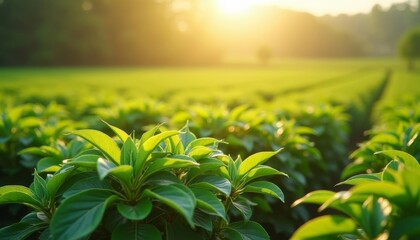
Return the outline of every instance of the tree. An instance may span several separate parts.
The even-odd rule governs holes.
[[[400,40],[399,45],[398,52],[399,50],[399,55],[407,60],[407,64],[408,70],[412,70],[414,69],[415,61],[416,59],[420,58],[420,27],[418,27],[410,30],[405,33]]]
[[[266,65],[272,56],[272,53],[269,47],[265,45],[261,45],[257,50],[256,54],[260,62],[264,65]]]

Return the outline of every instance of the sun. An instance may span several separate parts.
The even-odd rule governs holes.
[[[237,15],[242,14],[248,11],[251,7],[255,5],[256,1],[254,0],[217,0],[217,6],[220,11],[224,14],[231,15]]]

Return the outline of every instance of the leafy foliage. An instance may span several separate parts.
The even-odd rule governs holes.
[[[73,157],[52,166],[58,166],[58,170],[44,179],[36,171],[31,187],[15,186],[0,187],[0,203],[21,203],[35,210],[20,222],[0,229],[0,235],[5,236],[12,234],[20,239],[24,239],[32,234],[39,234],[49,239],[80,239],[103,235],[117,239],[122,239],[130,236],[151,239],[173,238],[174,230],[183,235],[198,235],[206,239],[229,239],[233,238],[268,239],[268,235],[262,226],[255,222],[249,221],[252,215],[252,202],[249,198],[248,192],[272,196],[284,202],[283,192],[274,183],[259,180],[265,176],[286,174],[262,164],[280,151],[255,153],[242,161],[240,157],[235,160],[218,150],[219,140],[211,138],[196,138],[186,126],[179,131],[166,131],[158,132],[160,126],[156,126],[145,133],[138,139],[116,127],[109,125],[117,136],[121,146],[112,138],[101,132],[89,129],[72,131],[72,134],[79,136],[91,144],[95,148],[80,151]],[[173,229],[172,221],[176,221],[180,229]]]
[[[341,212],[345,216],[333,215],[329,215],[316,218],[308,222],[295,232],[292,239],[327,238],[335,239],[340,236],[345,239],[375,239],[379,238],[396,239],[406,238],[413,239],[420,237],[420,229],[418,223],[420,213],[418,204],[420,199],[420,186],[418,180],[420,176],[420,164],[410,155],[401,151],[390,150],[377,153],[386,156],[392,156],[392,161],[387,165],[383,171],[377,174],[369,174],[369,178],[365,175],[358,175],[341,183],[353,185],[348,191],[334,193],[330,191],[316,191],[308,194],[293,204],[310,203],[321,204],[320,210],[330,208]]]

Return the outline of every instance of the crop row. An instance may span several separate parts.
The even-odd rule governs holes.
[[[419,100],[412,99],[400,102],[396,101],[391,105],[385,106],[380,110],[382,118],[369,133],[369,139],[361,144],[359,148],[350,155],[352,161],[342,172],[342,181],[336,185],[350,185],[349,190],[336,192],[324,190],[313,191],[295,202],[294,205],[305,203],[320,204],[319,210],[334,209],[340,214],[328,214],[308,221],[295,232],[291,239],[310,239],[314,238],[327,239],[418,239],[420,235],[420,163],[420,149]]]
[[[140,137],[155,122],[168,122],[160,128],[179,129],[188,121],[188,128],[198,137],[214,137],[230,144],[220,143],[218,148],[232,156],[249,156],[258,152],[283,150],[269,161],[271,167],[288,173],[289,178],[272,179],[286,194],[285,202],[287,206],[308,191],[322,187],[329,187],[335,179],[339,178],[338,172],[345,166],[348,127],[346,122],[347,118],[341,108],[324,105],[319,107],[309,106],[301,106],[300,111],[272,113],[242,105],[230,110],[224,107],[195,106],[187,110],[178,112],[170,119],[163,117],[159,103],[151,100],[138,104],[125,104],[124,108],[100,107],[89,109],[87,103],[81,111],[85,116],[81,120],[73,119],[64,106],[52,103],[46,106],[29,104],[10,107],[4,106],[1,127],[2,141],[0,147],[2,158],[2,184],[20,184],[28,186],[31,181],[32,169],[36,167],[38,173],[43,176],[47,173],[57,171],[57,167],[50,168],[50,164],[73,158],[86,147],[71,136],[63,133],[82,128],[94,128],[110,135],[114,134],[105,123],[98,123],[97,117],[89,117],[97,114],[110,123],[128,132],[133,131],[134,136]],[[310,217],[312,211],[304,207],[292,209],[273,202],[274,198],[253,196],[251,201],[260,203],[260,209],[253,216],[270,228],[270,234],[283,234],[290,235],[296,227]],[[17,209],[9,208],[9,215],[13,216]],[[276,216],[282,216],[280,222]]]
[[[2,138],[2,169],[10,178],[1,178],[8,184],[21,184],[29,186],[1,186],[0,203],[23,203],[35,210],[19,222],[0,230],[0,237],[19,236],[23,238],[39,234],[42,239],[56,238],[75,239],[86,237],[100,238],[110,236],[114,239],[124,238],[131,234],[144,238],[157,239],[188,234],[194,238],[215,239],[221,238],[234,239],[255,236],[265,239],[269,237],[284,237],[293,233],[296,227],[314,215],[313,208],[303,207],[300,203],[320,203],[322,209],[331,208],[341,211],[345,215],[326,215],[307,222],[293,234],[293,238],[320,237],[393,238],[397,239],[403,236],[417,237],[420,231],[417,226],[419,213],[417,204],[420,196],[418,183],[419,167],[417,162],[419,151],[418,103],[404,101],[399,108],[383,108],[383,119],[372,131],[370,140],[364,143],[351,156],[354,160],[342,173],[343,178],[350,178],[340,183],[354,185],[350,190],[334,193],[331,188],[346,163],[347,119],[341,108],[325,105],[317,107],[304,106],[292,112],[271,113],[241,105],[233,109],[196,106],[186,111],[181,111],[172,117],[166,126],[159,125],[128,134],[122,129],[103,123],[103,127],[96,126],[97,130],[73,130],[89,125],[88,121],[79,122],[68,117],[59,105],[54,104],[44,107],[29,104],[11,108],[3,112],[1,128]],[[3,213],[13,217],[18,209],[5,207]],[[288,178],[279,176],[262,182],[259,178],[287,174]],[[164,130],[184,123],[178,132]],[[32,167],[36,168],[33,179],[29,179]],[[123,127],[138,126],[139,122],[133,122]],[[294,200],[297,207],[288,208]],[[302,198],[303,193],[316,190]],[[82,222],[93,222],[82,227]],[[70,130],[71,135],[62,135]],[[26,174],[28,182],[23,183]],[[249,156],[242,160],[240,156]],[[281,204],[276,199],[286,202]]]

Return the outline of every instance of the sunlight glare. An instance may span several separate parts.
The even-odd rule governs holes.
[[[225,14],[230,15],[236,15],[245,13],[248,10],[253,6],[255,6],[257,1],[253,0],[217,0],[217,6],[220,11]]]

